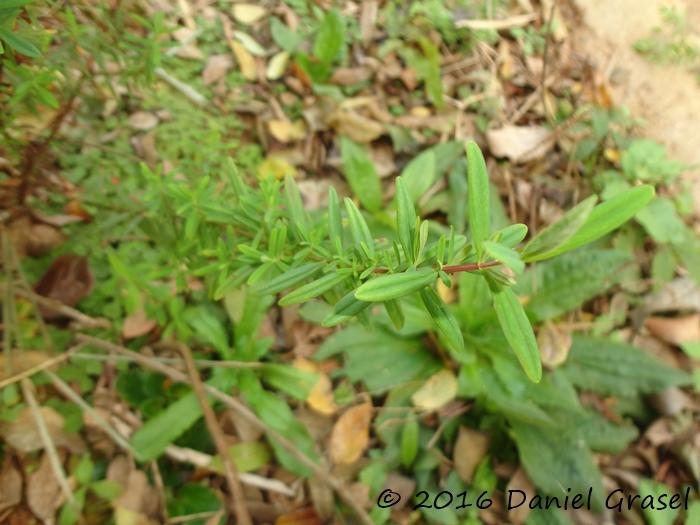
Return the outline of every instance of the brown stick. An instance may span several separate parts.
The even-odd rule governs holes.
[[[190,349],[185,344],[179,344],[179,348],[185,362],[190,381],[203,413],[205,422],[213,439],[223,464],[225,477],[231,494],[230,509],[236,516],[237,525],[252,525],[252,519],[245,504],[243,489],[238,474],[237,469],[229,455],[224,434],[211,407],[198,370],[194,362]]]
[[[373,521],[361,505],[352,498],[341,482],[301,451],[283,435],[262,422],[255,413],[238,400],[204,383],[204,388],[210,395],[238,413],[238,415],[265,432],[273,438],[333,489],[341,500],[351,508],[362,525],[374,525]],[[173,368],[162,364],[127,348],[93,337],[83,334],[76,334],[77,341],[88,343],[100,348],[129,356],[135,361],[144,366],[162,373],[175,381],[189,383],[188,377],[184,374]]]

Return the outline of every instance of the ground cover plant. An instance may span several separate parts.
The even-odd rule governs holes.
[[[651,297],[696,286],[700,248],[684,193],[673,190],[684,167],[672,161],[658,144],[633,136],[629,116],[610,105],[604,86],[565,54],[565,14],[552,7],[522,13],[503,2],[364,2],[360,4],[184,2],[10,2],[0,6],[3,234],[0,516],[9,523],[385,523],[569,523],[605,512],[616,522],[645,519],[650,523],[695,522],[699,505],[660,510],[660,494],[693,494],[699,477],[691,359],[698,356],[697,342],[679,327],[695,314],[668,316],[694,307]],[[590,491],[589,507],[575,516],[539,501]],[[606,495],[617,489],[640,499],[611,507]],[[520,493],[534,504],[507,509],[507,494]],[[655,335],[657,356],[647,351]],[[667,407],[653,409],[648,397]]]

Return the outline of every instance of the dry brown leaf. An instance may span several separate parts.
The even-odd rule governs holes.
[[[231,41],[230,44],[236,58],[241,73],[246,80],[257,80],[257,67],[255,59],[251,53],[246,49],[244,45],[237,41]]]
[[[60,488],[59,484],[54,475],[48,454],[43,454],[39,468],[34,472],[28,476],[26,496],[27,498],[27,504],[33,513],[46,524],[51,524],[55,522],[55,516],[56,510],[60,507],[63,502],[64,497]]]
[[[0,474],[0,513],[20,503],[22,499],[23,480],[19,471],[14,467],[10,455],[6,453]]]
[[[19,374],[25,371],[40,365],[51,357],[48,355],[39,351],[27,350],[29,351],[13,352],[11,359],[6,362],[8,355],[4,353],[0,354],[0,380],[4,380],[14,375]]]
[[[515,525],[521,525],[526,521],[531,509],[526,505],[519,505],[525,496],[526,501],[531,501],[536,494],[536,489],[522,468],[518,468],[509,481],[506,488],[506,493],[511,495],[512,500],[510,502],[513,507],[508,513],[509,521]]]
[[[275,525],[323,525],[323,521],[321,520],[312,506],[309,506],[298,509],[283,514],[278,517],[275,522]]]
[[[157,125],[159,121],[157,116],[150,112],[143,111],[139,111],[130,115],[128,119],[128,123],[131,128],[139,131],[143,131],[151,129]]]
[[[60,245],[64,242],[65,237],[58,229],[46,224],[33,224],[30,228],[26,240],[25,249],[27,254],[33,257],[39,257],[48,253],[53,249]]]
[[[150,518],[158,515],[160,507],[160,499],[156,490],[149,484],[148,479],[144,472],[134,469],[129,464],[126,468],[130,469],[124,479],[124,464],[118,467],[121,471],[118,477],[123,480],[123,492],[113,503],[117,525],[125,525],[129,524],[148,525],[158,523]]]
[[[335,509],[334,495],[333,490],[326,481],[321,479],[317,476],[312,476],[307,482],[309,489],[309,497],[313,505],[316,512],[320,518],[326,522],[332,519]]]
[[[194,44],[187,44],[175,50],[175,55],[180,58],[192,60],[203,60],[205,56],[203,52]]]
[[[660,317],[648,317],[644,323],[645,327],[655,336],[662,340],[671,344],[678,345],[689,342],[700,341],[700,314],[693,314],[685,316],[672,318]]]
[[[66,254],[57,258],[47,270],[35,287],[35,292],[42,296],[57,300],[66,305],[73,307],[82,299],[90,293],[93,281],[86,257],[70,254]],[[60,318],[61,314],[48,307],[40,306],[39,310],[45,319],[55,319]]]
[[[392,506],[392,510],[400,510],[410,504],[413,495],[415,490],[416,484],[415,480],[405,476],[392,472],[387,477],[385,484],[385,488],[391,490],[401,496],[401,500],[396,505]]]
[[[700,284],[696,283],[691,277],[684,277],[675,279],[665,284],[660,291],[647,297],[644,302],[644,307],[646,311],[651,312],[674,311],[683,310],[700,311]]]
[[[528,162],[544,157],[554,145],[554,136],[551,131],[542,126],[519,126],[507,125],[499,129],[487,131],[486,135],[489,147],[494,156],[507,158],[516,163]]]
[[[423,410],[436,410],[442,407],[454,399],[457,393],[457,380],[453,372],[447,369],[443,369],[432,376],[412,395],[411,400],[416,407]]]
[[[34,417],[30,408],[26,406],[13,421],[0,421],[0,435],[15,449],[22,452],[32,452],[43,449],[44,445],[37,429]],[[76,434],[69,433],[64,430],[64,421],[62,416],[51,407],[41,407],[41,414],[47,427],[49,435],[56,446],[65,447],[75,453],[84,452],[85,447],[80,437]]]
[[[551,368],[555,368],[563,364],[566,360],[572,344],[572,338],[570,332],[563,329],[550,323],[546,323],[538,331],[537,338],[542,364],[547,367]]]
[[[158,324],[153,320],[148,318],[143,308],[140,308],[134,313],[126,317],[124,320],[122,328],[122,337],[125,339],[131,339],[143,336],[152,331]]]
[[[235,4],[232,9],[233,17],[239,22],[246,25],[251,25],[258,21],[267,14],[267,10],[263,7],[255,4],[245,3]]]
[[[356,67],[352,68],[336,68],[330,79],[330,83],[343,86],[350,86],[368,80],[372,75],[372,71],[365,67]]]
[[[357,142],[364,143],[370,142],[380,137],[384,132],[384,126],[377,122],[354,112],[341,110],[337,110],[328,117],[328,124],[334,128],[338,134],[345,136]]]
[[[294,122],[282,119],[273,119],[268,121],[268,128],[272,136],[278,141],[284,143],[300,140],[306,137],[306,130],[304,122],[301,120]]]
[[[378,0],[363,0],[361,8],[360,19],[360,33],[362,41],[366,43],[372,40],[375,31],[375,27],[378,13]]]
[[[459,434],[454,446],[453,459],[455,468],[459,476],[464,482],[471,483],[477,467],[487,453],[489,446],[489,440],[488,436],[480,432],[461,426],[459,430]]]
[[[210,56],[202,73],[202,80],[205,86],[211,84],[219,80],[225,76],[228,71],[234,65],[230,55],[218,54]]]
[[[351,464],[358,460],[362,455],[369,444],[369,431],[372,415],[372,407],[370,403],[365,403],[353,407],[344,412],[335,424],[331,433],[329,445],[329,452],[332,462],[336,464]]]

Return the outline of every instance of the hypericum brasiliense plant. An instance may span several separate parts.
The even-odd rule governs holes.
[[[497,231],[491,231],[489,179],[483,155],[475,142],[466,142],[469,235],[456,234],[454,229],[419,218],[402,177],[397,178],[393,206],[384,212],[375,212],[369,221],[351,198],[341,202],[334,188],[329,188],[327,209],[311,213],[305,210],[299,189],[292,177],[262,179],[257,186],[247,184],[232,165],[226,194],[234,200],[224,204],[210,180],[205,176],[194,190],[149,175],[149,180],[163,186],[166,202],[156,203],[155,209],[174,208],[174,213],[185,218],[184,223],[170,223],[169,230],[161,227],[157,237],[168,238],[194,274],[206,277],[214,298],[222,298],[227,291],[247,283],[257,295],[283,294],[278,303],[284,307],[322,297],[335,307],[322,323],[331,327],[355,317],[367,320],[370,305],[381,303],[397,328],[405,322],[400,299],[417,294],[431,317],[440,343],[458,363],[469,362],[460,325],[435,289],[438,280],[451,287],[451,275],[471,271],[485,280],[491,293],[493,308],[507,340],[528,377],[537,383],[542,377],[542,366],[532,326],[512,287],[527,263],[549,259],[594,241],[627,222],[654,197],[653,186],[640,185],[598,205],[594,195],[581,202],[521,247],[528,230],[524,224],[514,224]],[[199,227],[204,223],[224,224],[223,229]]]

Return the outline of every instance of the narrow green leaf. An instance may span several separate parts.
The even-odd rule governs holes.
[[[467,158],[468,204],[468,212],[471,237],[479,258],[481,258],[483,241],[488,240],[490,229],[490,208],[489,179],[483,154],[476,143],[468,140],[465,147]]]
[[[28,4],[34,0],[3,0],[2,7],[2,9],[18,8]]]
[[[483,241],[483,247],[487,254],[504,264],[518,274],[522,273],[524,269],[524,264],[518,252],[502,244],[491,241]]]
[[[525,261],[537,261],[551,257],[550,254],[579,231],[586,222],[595,206],[597,200],[597,196],[591,196],[579,203],[567,212],[561,218],[544,229],[527,244],[523,250],[522,254]]]
[[[364,218],[359,210],[351,199],[345,197],[344,202],[350,224],[350,228],[356,245],[360,245],[364,243],[368,251],[369,256],[374,258],[375,252],[375,247],[374,240],[371,234],[368,226]]]
[[[358,300],[355,296],[355,291],[352,290],[337,302],[332,313],[325,318],[322,323],[323,326],[334,326],[358,314],[367,308],[372,303]]]
[[[461,362],[466,362],[470,360],[470,356],[467,357],[462,333],[459,324],[455,318],[433,288],[425,287],[420,292],[421,298],[428,312],[431,316],[439,335],[454,358]]]
[[[298,235],[302,239],[306,239],[309,228],[309,220],[307,212],[304,208],[303,203],[299,189],[293,177],[288,174],[285,177],[285,193],[286,197],[292,224]]]
[[[433,283],[437,277],[438,271],[431,268],[424,268],[417,270],[410,270],[405,272],[385,275],[369,280],[360,286],[355,292],[355,297],[360,300],[370,302],[382,302],[402,297]]]
[[[405,320],[402,310],[398,301],[394,300],[384,301],[385,308],[394,326],[398,330],[402,330]]]
[[[332,9],[327,12],[320,25],[313,47],[313,53],[323,65],[329,66],[337,59],[344,47],[346,37],[344,20],[337,10]]]
[[[437,177],[435,152],[431,149],[423,152],[409,162],[402,171],[401,177],[404,181],[406,190],[410,198],[413,203],[417,202],[433,184]]]
[[[542,375],[542,369],[538,347],[531,325],[520,302],[511,288],[505,287],[493,293],[493,303],[499,322],[506,337],[528,377],[535,382],[540,382]]]
[[[619,227],[633,217],[651,201],[655,194],[653,186],[643,185],[631,189],[604,202],[595,207],[582,227],[571,237],[557,248],[551,251],[548,256],[552,257],[579,247],[596,240]]]
[[[267,363],[263,365],[261,372],[263,380],[280,391],[285,392],[291,396],[299,400],[305,401],[319,378],[318,374],[301,370],[285,364]]]
[[[401,437],[401,460],[404,467],[410,467],[417,455],[419,442],[419,425],[414,415],[412,413],[408,419],[402,430]]]
[[[335,248],[338,255],[343,255],[342,221],[339,205],[339,199],[336,191],[333,186],[329,186],[328,199],[329,236],[329,237]]]
[[[340,269],[334,273],[330,273],[321,277],[318,279],[304,285],[283,297],[278,303],[282,306],[286,306],[307,301],[324,293],[345,280],[353,271],[349,269]]]
[[[0,40],[2,40],[16,51],[30,58],[38,57],[41,53],[39,49],[34,44],[28,40],[19,36],[11,31],[3,27],[0,27]]]
[[[190,392],[170,405],[156,416],[148,421],[132,435],[130,442],[136,452],[139,460],[146,461],[157,457],[175,440],[194,424],[201,415],[201,409],[198,401],[194,393]]]
[[[514,248],[518,244],[524,239],[529,228],[523,224],[511,224],[496,233],[492,238],[498,242],[510,248]]]
[[[396,218],[399,241],[410,263],[415,262],[413,251],[413,242],[415,234],[416,212],[411,198],[402,177],[397,177],[396,182],[396,194],[395,198],[396,204],[397,214]]]
[[[373,163],[365,147],[359,145],[347,138],[341,136],[341,158],[344,170],[344,174],[354,193],[365,208],[371,211],[376,211],[380,209],[382,204],[382,193],[380,180]]]
[[[323,263],[308,263],[294,268],[276,277],[257,289],[257,293],[262,294],[275,294],[292,287],[308,278],[312,277],[323,265]]]

